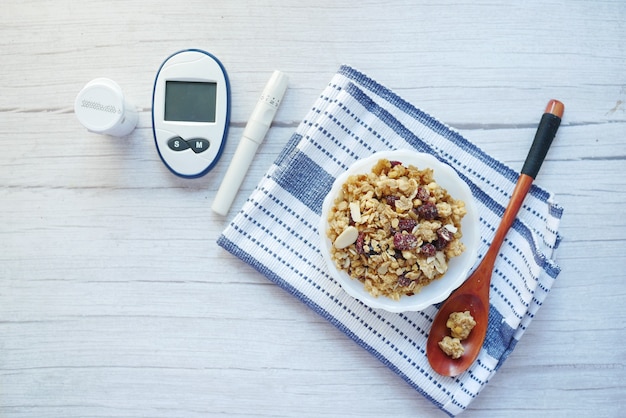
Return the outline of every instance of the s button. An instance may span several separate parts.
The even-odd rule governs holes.
[[[188,149],[190,146],[185,140],[180,137],[174,137],[170,139],[169,139],[167,143],[168,147],[174,151],[180,151]]]

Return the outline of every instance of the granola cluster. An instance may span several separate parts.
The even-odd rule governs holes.
[[[363,283],[367,291],[374,296],[382,295],[397,300],[404,295],[412,295],[428,284],[444,275],[450,259],[461,254],[465,248],[461,241],[461,220],[466,213],[465,202],[454,199],[439,185],[434,181],[432,169],[427,168],[420,170],[412,165],[406,166],[400,162],[380,159],[370,173],[351,175],[343,185],[329,213],[327,235],[332,243],[331,256],[337,267]]]
[[[464,353],[464,348],[461,341],[467,339],[469,336],[476,323],[469,310],[462,312],[454,312],[449,315],[446,325],[451,331],[451,336],[445,336],[438,344],[445,354],[454,359],[460,358]]]

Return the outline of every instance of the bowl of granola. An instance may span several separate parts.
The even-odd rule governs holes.
[[[351,296],[373,308],[395,312],[418,311],[444,300],[466,279],[476,260],[480,237],[478,213],[470,188],[451,167],[429,154],[406,150],[379,152],[356,162],[344,173],[336,179],[323,203],[319,229],[322,253],[331,277]]]

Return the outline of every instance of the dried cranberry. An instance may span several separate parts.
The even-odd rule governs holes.
[[[430,195],[429,190],[422,186],[419,186],[418,188],[416,197],[423,202],[426,202],[430,197]]]
[[[395,211],[396,208],[396,206],[395,202],[400,199],[399,198],[398,196],[388,195],[390,196],[386,196],[385,199],[388,205],[392,207]]]
[[[359,232],[355,245],[357,254],[364,254],[364,248],[363,250],[364,245],[364,241],[365,233],[363,232]]]
[[[428,220],[432,220],[438,218],[438,212],[437,208],[435,204],[431,202],[426,202],[417,208],[416,211],[419,217]]]
[[[401,231],[405,231],[412,232],[416,225],[417,225],[417,221],[413,219],[399,219],[398,229],[401,233]]]
[[[412,282],[412,280],[408,278],[404,275],[402,275],[398,277],[398,285],[402,287],[408,287]]]
[[[399,161],[390,161],[391,166],[392,168],[398,165],[402,165],[403,164]]]
[[[437,250],[441,250],[445,248],[451,242],[454,237],[453,233],[448,230],[447,228],[443,227],[441,227],[436,231],[438,238],[434,243]]]
[[[442,240],[448,242],[452,241],[453,237],[453,233],[446,228],[442,227],[437,230],[437,235],[439,240]]]
[[[413,234],[408,233],[396,232],[394,235],[394,245],[395,249],[402,251],[416,249],[418,240]]]
[[[431,243],[424,243],[421,247],[421,253],[428,257],[435,256],[437,250],[435,246]]]

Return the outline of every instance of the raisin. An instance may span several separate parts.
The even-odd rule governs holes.
[[[390,161],[391,166],[392,168],[398,165],[402,165],[402,162],[398,161]]]
[[[421,250],[421,253],[428,257],[434,256],[435,255],[437,250],[434,244],[430,243],[424,243],[421,247],[420,252]]]
[[[402,287],[408,287],[412,282],[412,280],[408,278],[404,275],[400,275],[398,278],[398,285]]]
[[[426,202],[417,208],[416,211],[419,217],[428,220],[432,220],[438,218],[438,212],[437,208],[435,204],[431,202]]]
[[[448,244],[448,241],[438,239],[433,242],[433,243],[435,247],[437,250],[441,250],[445,249]]]
[[[419,186],[418,188],[416,197],[423,202],[427,202],[430,197],[430,194],[428,190],[424,187],[423,186]]]
[[[396,232],[394,235],[394,245],[395,249],[402,251],[416,249],[418,240],[413,234],[408,233]]]
[[[359,232],[357,239],[355,243],[356,249],[357,254],[364,254],[364,241],[365,233],[363,232]]]

